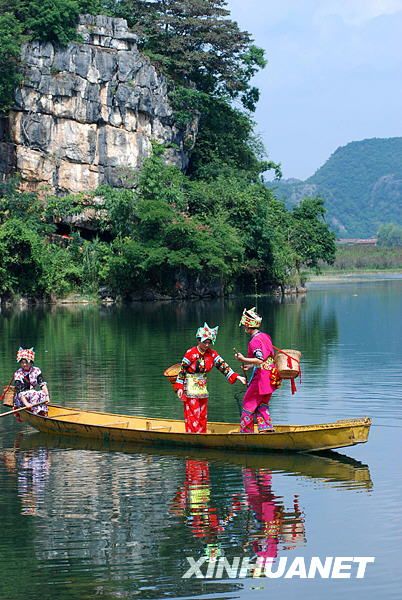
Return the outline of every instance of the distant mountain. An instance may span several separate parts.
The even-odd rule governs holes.
[[[402,225],[402,137],[382,139],[376,138],[353,142],[337,149],[318,171],[307,180],[289,179],[278,182],[270,182],[268,186],[274,190],[277,197],[285,200],[288,207],[294,206],[305,196],[320,196],[324,198],[327,211],[327,222],[339,237],[373,237],[382,223],[393,222]]]

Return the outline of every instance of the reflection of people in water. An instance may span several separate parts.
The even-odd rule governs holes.
[[[253,511],[259,526],[259,531],[250,535],[247,544],[251,546],[256,555],[265,559],[276,558],[280,542],[284,543],[282,547],[288,550],[295,548],[297,544],[305,542],[304,519],[299,507],[297,494],[293,498],[293,511],[286,511],[280,500],[272,491],[272,472],[267,469],[259,469],[243,468],[243,475],[244,486],[248,505]]]
[[[185,481],[176,494],[171,504],[170,512],[178,516],[186,516],[194,537],[206,543],[206,553],[211,561],[222,555],[221,543],[223,535],[230,523],[246,509],[254,514],[256,526],[250,528],[245,524],[246,541],[242,549],[251,548],[256,556],[266,559],[273,559],[277,557],[280,545],[287,550],[294,549],[298,544],[305,543],[304,518],[298,504],[298,496],[293,496],[293,510],[286,510],[280,497],[275,495],[272,490],[272,472],[267,469],[243,468],[243,478],[245,497],[236,494],[231,497],[229,508],[225,517],[219,515],[217,508],[212,505],[209,466],[208,461],[187,459]]]
[[[208,461],[187,459],[185,481],[176,494],[171,505],[170,512],[178,516],[188,516],[191,529],[194,536],[206,543],[206,552],[210,560],[215,559],[222,553],[218,536],[224,531],[226,526],[241,509],[241,504],[237,497],[232,498],[231,507],[225,518],[220,519],[216,508],[211,505],[211,495],[209,466]]]
[[[3,450],[0,456],[8,473],[16,475],[18,484],[18,495],[21,501],[22,506],[21,513],[28,515],[37,515],[39,510],[45,505],[44,496],[50,470],[50,456],[48,448],[40,447],[28,450],[21,450],[20,447],[22,436],[16,438],[14,448]]]
[[[21,500],[22,506],[21,514],[30,515],[37,515],[39,510],[44,506],[45,487],[48,479],[50,468],[50,457],[48,448],[37,448],[32,450],[18,452],[17,457],[18,481],[18,494]]]

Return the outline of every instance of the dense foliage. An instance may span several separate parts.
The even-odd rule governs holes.
[[[402,247],[402,225],[398,225],[394,223],[386,223],[381,226],[378,231],[377,237],[378,237],[377,245],[380,247],[391,248],[398,247]]]
[[[375,236],[380,225],[385,223],[392,222],[402,225],[402,138],[390,138],[388,139],[371,139],[351,143],[337,150],[316,173],[305,181],[290,180],[272,184],[277,194],[286,201],[287,205],[292,206],[302,198],[310,194],[323,196],[328,213],[328,223],[341,239],[357,237],[366,238]]]
[[[363,244],[339,244],[336,249],[336,258],[332,265],[322,265],[322,271],[327,273],[362,271],[379,271],[388,270],[393,271],[402,269],[402,247],[387,248]]]
[[[263,51],[253,45],[251,36],[230,19],[225,0],[22,0],[16,0],[12,8],[0,0],[0,29],[5,35],[0,40],[0,55],[9,67],[0,86],[0,102],[4,109],[10,107],[10,94],[18,81],[18,50],[23,40],[34,38],[64,44],[75,37],[75,26],[79,13],[105,14],[124,17],[139,36],[141,48],[169,78],[171,99],[177,124],[184,129],[194,118],[199,118],[199,130],[186,175],[164,161],[164,147],[155,146],[152,156],[146,160],[139,174],[133,174],[133,190],[102,188],[94,192],[39,200],[31,194],[19,193],[14,185],[6,184],[0,191],[0,294],[59,295],[78,290],[83,293],[97,293],[101,287],[109,294],[125,297],[153,290],[159,293],[181,296],[191,291],[198,294],[225,292],[234,288],[264,291],[273,286],[299,285],[303,266],[318,268],[319,260],[333,261],[335,252],[334,237],[325,225],[323,204],[320,199],[307,200],[291,212],[263,185],[261,174],[270,169],[280,176],[280,167],[266,158],[261,142],[254,134],[254,124],[251,113],[258,99],[258,90],[251,85],[251,78],[265,63]],[[73,217],[89,211],[91,215],[91,228],[85,231],[72,225]]]
[[[189,87],[216,96],[240,97],[245,107],[252,108],[258,99],[258,89],[249,86],[249,81],[259,68],[265,66],[265,62],[263,50],[253,45],[250,33],[240,30],[237,23],[230,19],[226,0],[115,0],[106,3],[112,14],[126,18],[130,27],[139,35],[141,48],[173,80]]]
[[[11,4],[5,0],[0,0],[0,57],[4,59],[1,64],[8,65],[8,70],[0,71],[0,109],[7,110],[12,100],[12,93],[18,78],[18,59],[20,47],[24,40],[36,39],[58,43],[63,45],[76,38],[75,28],[80,13],[103,14],[126,18],[130,27],[138,34],[140,47],[172,81],[180,85],[212,95],[230,99],[239,98],[246,108],[254,110],[259,94],[258,89],[250,85],[250,80],[256,72],[266,64],[263,50],[255,46],[249,33],[240,30],[237,24],[229,18],[230,12],[226,9],[227,0],[16,0]]]
[[[183,287],[190,289],[200,282],[197,289],[211,290],[215,284],[216,293],[233,289],[236,284],[246,290],[255,284],[261,292],[273,285],[293,284],[300,280],[301,265],[317,265],[317,257],[334,260],[334,239],[322,222],[322,202],[308,201],[292,212],[287,211],[282,203],[278,202],[261,182],[250,180],[235,171],[220,175],[213,180],[191,180],[175,167],[164,164],[162,149],[156,147],[153,156],[146,161],[138,178],[136,190],[101,188],[94,193],[62,197],[52,197],[40,202],[30,194],[20,194],[10,186],[3,190],[0,205],[0,294],[24,293],[31,295],[63,294],[76,290],[94,294],[104,285],[111,294],[125,297],[151,289],[159,292],[180,295]],[[98,237],[85,241],[73,227],[67,238],[56,234],[55,222],[66,221],[73,215],[89,209],[93,210],[92,222],[98,230]]]

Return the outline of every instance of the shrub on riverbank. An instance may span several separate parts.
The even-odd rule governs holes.
[[[160,295],[187,297],[191,295],[222,295],[240,286],[245,292],[258,286],[260,292],[274,286],[284,286],[300,279],[298,274],[302,265],[317,266],[320,257],[331,261],[334,255],[334,237],[324,224],[322,202],[309,200],[289,212],[257,178],[250,178],[234,170],[218,175],[215,179],[191,180],[175,167],[164,164],[162,148],[155,148],[153,156],[146,160],[133,190],[101,188],[95,192],[63,197],[50,197],[40,201],[30,194],[21,194],[10,186],[5,186],[0,201],[0,294],[61,295],[72,292],[93,293],[103,286],[115,296],[126,297],[141,295],[152,290]],[[77,224],[86,212],[91,225],[84,230]],[[68,235],[54,235],[61,222]]]
[[[325,272],[363,270],[385,270],[402,269],[402,248],[385,248],[373,246],[359,245],[352,245],[350,246],[337,246],[336,251],[336,257],[333,265],[322,265],[322,270]]]
[[[275,286],[298,285],[303,264],[317,268],[319,260],[332,261],[335,253],[334,236],[325,225],[323,203],[318,199],[305,200],[291,212],[263,184],[263,173],[272,169],[280,177],[280,166],[267,159],[262,143],[255,134],[253,116],[259,93],[250,83],[257,70],[265,66],[264,51],[254,45],[251,36],[230,19],[225,0],[208,0],[156,3],[149,0],[121,1],[85,0],[16,2],[14,7],[0,0],[0,54],[7,69],[0,70],[0,110],[7,111],[12,104],[14,88],[21,76],[18,58],[20,44],[27,40],[37,39],[63,45],[76,37],[75,26],[80,12],[102,13],[126,18],[137,35],[140,48],[168,78],[170,99],[178,127],[184,127],[195,118],[199,125],[195,146],[189,153],[189,164],[186,174],[164,161],[164,147],[154,146],[152,156],[145,161],[139,173],[125,173],[131,189],[100,188],[94,192],[39,199],[31,194],[21,194],[7,182],[0,191],[0,295],[25,294],[35,296],[63,295],[72,292],[93,293],[102,288],[104,294],[126,297],[148,294],[159,296],[221,295],[235,289],[266,291]]]

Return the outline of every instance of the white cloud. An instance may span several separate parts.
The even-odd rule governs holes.
[[[341,18],[347,25],[358,26],[378,17],[391,15],[402,12],[402,0],[326,0],[320,3],[319,7],[316,12],[316,16],[321,17],[325,17],[336,16]]]
[[[402,69],[402,0],[228,0],[232,15],[242,28],[250,31],[257,43],[266,50],[269,66],[256,77],[255,82],[262,92],[256,115],[257,127],[273,160],[282,162],[284,175],[305,178],[313,173],[339,145],[344,145],[353,140],[375,137],[402,136],[400,112],[402,101],[402,82],[400,76]]]

